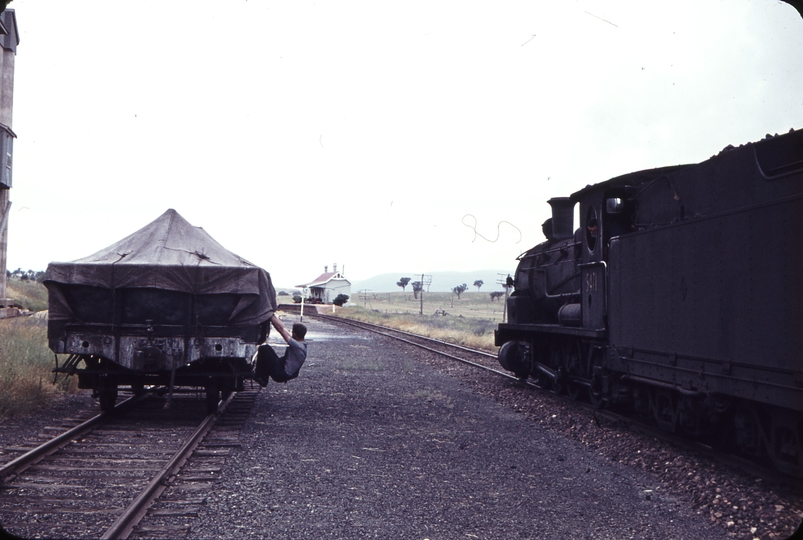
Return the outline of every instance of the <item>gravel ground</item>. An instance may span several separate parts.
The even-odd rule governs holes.
[[[592,448],[539,425],[526,416],[474,391],[470,386],[419,361],[387,339],[363,334],[347,337],[344,330],[313,321],[310,326],[310,357],[299,378],[287,384],[270,383],[260,395],[239,439],[244,446],[227,460],[222,481],[207,500],[207,512],[192,522],[192,536],[199,538],[463,538],[584,538],[605,539],[728,538],[728,534],[692,510],[691,499],[666,490],[655,476],[605,458]]]
[[[27,442],[33,444],[39,437],[45,427],[57,427],[65,423],[76,424],[100,413],[97,402],[93,399],[88,391],[82,391],[76,394],[61,396],[52,406],[30,413],[0,420],[0,463],[6,463],[21,454],[14,452],[7,452],[6,448],[14,446],[23,446]]]
[[[271,383],[260,394],[240,436],[241,448],[233,451],[214,490],[206,496],[205,510],[187,522],[190,538],[500,538],[682,538],[786,539],[803,518],[803,496],[703,460],[695,455],[599,420],[548,394],[540,393],[451,363],[381,337],[341,329],[322,322],[304,320],[310,328],[310,356],[299,378],[286,384]],[[97,403],[82,393],[38,414],[0,422],[0,447],[17,445],[66,418],[97,413]],[[0,451],[0,462],[10,459]]]

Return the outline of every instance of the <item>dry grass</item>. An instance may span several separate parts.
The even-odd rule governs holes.
[[[34,281],[9,278],[7,281],[7,296],[17,304],[33,312],[48,310],[47,294],[47,290],[43,284]]]
[[[50,372],[54,365],[54,354],[49,350],[46,335],[47,320],[33,317],[20,317],[9,319],[0,319],[0,393],[0,417],[9,417],[48,406],[59,393],[76,391],[77,382],[74,376],[66,380],[61,376],[57,385],[53,385],[54,375]]]
[[[471,292],[464,292],[459,299],[451,293],[424,293],[423,316],[420,299],[415,299],[412,293],[376,293],[360,294],[351,298],[357,305],[349,305],[339,309],[336,315],[382,325],[431,337],[473,348],[496,352],[493,333],[503,316],[504,299],[491,302],[489,293]]]

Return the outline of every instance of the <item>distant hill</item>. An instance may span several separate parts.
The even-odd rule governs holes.
[[[482,270],[466,272],[434,272],[426,274],[432,278],[429,292],[450,292],[454,287],[464,283],[468,285],[470,291],[477,291],[473,284],[477,279],[484,282],[480,290],[482,292],[502,291],[502,287],[498,283],[500,278],[499,274],[513,274],[514,268],[508,271],[498,270]],[[395,284],[403,277],[411,277],[411,282],[420,280],[421,276],[399,273],[389,273],[375,276],[364,280],[352,281],[351,289],[352,295],[356,295],[360,290],[369,290],[373,292],[399,292],[403,290]],[[406,291],[411,291],[409,284]]]

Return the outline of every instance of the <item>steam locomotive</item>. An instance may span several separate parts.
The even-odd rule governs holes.
[[[205,388],[207,409],[214,413],[221,396],[243,388],[243,381],[252,377],[250,360],[268,332],[268,321],[277,307],[275,292],[268,272],[225,249],[201,228],[192,226],[172,208],[153,222],[127,237],[92,255],[72,262],[55,262],[48,265],[44,280],[48,293],[48,344],[54,353],[68,355],[67,360],[53,371],[77,375],[79,388],[93,389],[102,410],[111,410],[115,406],[119,385],[128,386],[136,393],[148,386],[163,386],[169,391],[168,404],[175,387],[185,386]]]
[[[587,187],[567,197],[551,198],[552,217],[543,224],[546,240],[520,256],[508,305],[509,321],[498,326],[495,337],[500,365],[523,379],[532,378],[544,386],[574,398],[587,397],[595,407],[622,406],[652,418],[661,428],[719,442],[753,458],[767,459],[785,473],[803,477],[803,129],[727,149],[701,163],[633,172]],[[580,223],[575,231],[573,222],[577,209]]]

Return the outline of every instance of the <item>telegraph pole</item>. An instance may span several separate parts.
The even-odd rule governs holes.
[[[362,289],[358,292],[361,294],[364,301],[364,309],[367,305],[368,297],[368,293],[372,290],[370,289]]]
[[[421,274],[421,289],[419,293],[420,295],[420,315],[423,315],[423,303],[424,287],[427,286],[427,292],[432,279],[431,275]]]

